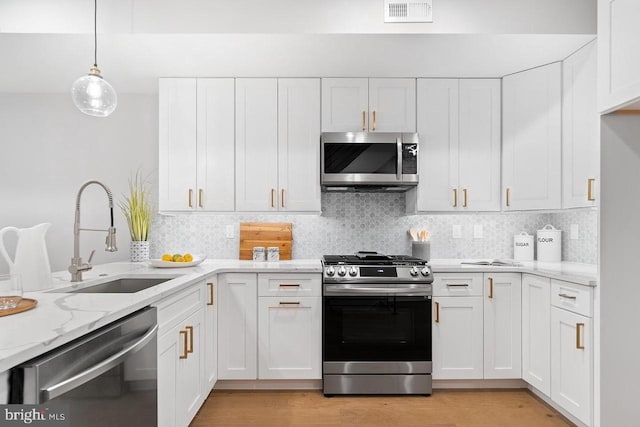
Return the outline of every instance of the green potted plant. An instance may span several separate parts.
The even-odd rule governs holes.
[[[130,247],[131,262],[139,262],[149,260],[149,243],[148,239],[153,215],[153,211],[150,199],[150,193],[148,189],[147,182],[141,178],[140,172],[137,172],[134,178],[129,180],[129,195],[123,195],[124,199],[119,205],[126,219],[129,228],[131,240]]]

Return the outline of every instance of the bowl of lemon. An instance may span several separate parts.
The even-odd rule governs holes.
[[[186,252],[184,253],[164,253],[160,259],[152,259],[148,260],[148,264],[154,267],[163,268],[172,268],[191,267],[200,264],[206,257],[202,255],[193,255],[190,253]]]

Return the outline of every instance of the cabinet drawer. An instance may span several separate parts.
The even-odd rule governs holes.
[[[483,273],[434,273],[433,292],[433,296],[483,296]]]
[[[301,274],[280,273],[282,274],[258,274],[258,296],[321,296],[321,275],[316,273]]]
[[[157,313],[159,329],[162,331],[172,327],[183,320],[190,314],[201,308],[205,302],[205,287],[201,281],[178,293],[162,300],[155,304],[158,309]]]
[[[585,316],[592,317],[592,288],[568,282],[556,280],[551,280],[551,305]]]

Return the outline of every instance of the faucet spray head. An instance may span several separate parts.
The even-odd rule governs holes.
[[[108,234],[106,238],[106,247],[105,251],[112,252],[113,252],[117,251],[116,240],[116,228],[112,226],[108,228]]]

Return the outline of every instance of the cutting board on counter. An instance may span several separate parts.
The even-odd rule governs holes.
[[[279,260],[291,260],[292,256],[292,223],[259,223],[240,223],[240,233],[239,260],[253,260],[253,247],[279,247]]]

